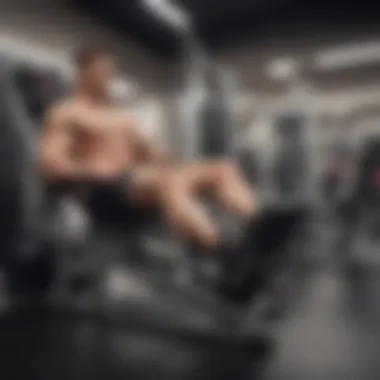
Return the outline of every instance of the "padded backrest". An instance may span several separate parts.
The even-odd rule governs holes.
[[[21,177],[15,173],[20,173],[23,159],[21,143],[22,138],[18,130],[8,123],[13,112],[10,107],[12,103],[11,95],[8,90],[11,88],[11,82],[9,77],[7,67],[2,66],[0,73],[0,157],[1,161],[0,172],[0,235],[3,243],[7,243],[13,239],[17,229],[19,209],[21,197],[19,193]]]
[[[43,111],[55,97],[46,95],[47,102],[45,108],[42,98],[34,98],[34,82],[33,72],[28,66],[6,63],[0,68],[0,93],[1,127],[0,152],[2,160],[0,186],[0,225],[6,227],[1,230],[8,240],[28,242],[28,236],[34,236],[35,231],[38,227],[37,222],[41,215],[43,196],[42,186],[39,178],[35,152],[37,137],[36,129],[37,121],[41,119]],[[26,75],[26,68],[31,71]]]
[[[43,123],[43,119],[47,111],[53,105],[63,97],[66,92],[65,81],[58,72],[48,68],[39,68],[25,64],[15,65],[13,72],[13,79],[15,89],[19,96],[20,104],[28,121],[23,124],[24,128],[29,128],[29,133],[34,135],[35,139],[34,144],[38,139],[41,129]],[[40,182],[41,194],[43,189],[43,196],[45,205],[51,205],[54,210],[57,199],[56,193],[51,191],[47,192],[43,188],[43,184]]]
[[[51,70],[37,68],[23,64],[16,67],[14,71],[14,83],[24,105],[26,112],[36,126],[40,125],[41,121],[45,114],[46,110],[52,106],[65,92],[64,83],[62,79],[59,75]]]
[[[0,69],[0,97],[1,119],[1,128],[0,148],[2,163],[1,168],[0,191],[0,224],[2,239],[2,245],[5,250],[13,251],[15,244],[17,244],[23,231],[29,229],[29,220],[26,216],[32,215],[34,211],[30,207],[32,204],[29,200],[34,198],[36,193],[33,180],[32,182],[29,177],[30,169],[34,164],[32,136],[24,125],[30,121],[25,117],[25,113],[19,95],[14,86],[12,66],[6,60]]]

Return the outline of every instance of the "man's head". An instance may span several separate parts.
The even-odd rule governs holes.
[[[105,98],[108,96],[109,84],[113,74],[113,63],[111,54],[104,46],[98,45],[87,45],[80,48],[76,53],[75,58],[75,62],[77,73],[77,79],[81,87],[92,96],[101,98]]]

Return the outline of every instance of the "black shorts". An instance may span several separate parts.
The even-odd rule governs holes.
[[[111,182],[96,185],[92,188],[88,198],[89,207],[95,217],[103,219],[121,220],[125,221],[128,219],[133,219],[137,217],[138,211],[134,205],[132,199],[132,194],[134,190],[135,182],[135,173],[133,169],[121,173],[118,178]]]

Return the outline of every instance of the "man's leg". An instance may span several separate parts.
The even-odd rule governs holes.
[[[187,179],[186,170],[149,165],[151,166],[144,166],[134,170],[133,177],[132,191],[128,191],[128,197],[138,206],[156,206],[160,208],[172,228],[186,237],[207,248],[214,248],[218,243],[218,231],[216,225],[209,216],[201,203],[197,201],[195,196],[192,191],[191,181]]]
[[[166,196],[163,197],[162,209],[168,221],[173,228],[179,231],[195,243],[200,244],[206,248],[213,249],[218,246],[219,238],[219,232],[217,226],[207,213],[205,208],[186,188],[176,187],[174,186],[167,190]]]
[[[218,228],[207,213],[201,203],[197,201],[197,197],[200,192],[209,191],[217,196],[226,209],[241,216],[249,221],[255,213],[255,206],[251,192],[241,177],[235,165],[227,161],[215,160],[171,167],[162,167],[154,164],[141,167],[134,171],[132,199],[137,205],[146,206],[154,205],[160,207],[172,226],[184,235],[207,247],[214,247],[218,244],[219,238]]]
[[[215,194],[225,208],[233,213],[239,215],[245,219],[250,220],[256,211],[256,206],[253,195],[248,185],[241,176],[237,167],[234,163],[222,160],[217,160],[213,161],[205,161],[177,168],[189,188],[194,192],[210,191],[211,193]]]

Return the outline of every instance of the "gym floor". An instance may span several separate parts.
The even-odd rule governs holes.
[[[289,316],[279,328],[280,343],[277,357],[270,366],[267,379],[274,380],[280,379],[285,380],[374,380],[379,378],[380,370],[380,325],[379,321],[380,313],[378,298],[380,287],[380,279],[378,271],[369,269],[353,276],[331,269],[322,269],[314,272],[308,279],[303,294],[296,307]]]
[[[4,315],[0,327],[0,346],[1,350],[0,369],[0,378],[7,379],[69,380],[98,379],[211,379],[254,379],[258,377],[244,363],[216,352],[208,352],[134,332],[122,332],[104,327],[96,327],[90,320],[78,322],[58,315],[29,310]],[[277,352],[262,375],[267,380],[378,380],[380,372],[380,304],[376,298],[380,291],[380,277],[377,269],[368,270],[359,277],[351,277],[335,269],[318,268],[305,276],[302,291],[285,319],[276,327],[279,338]]]

